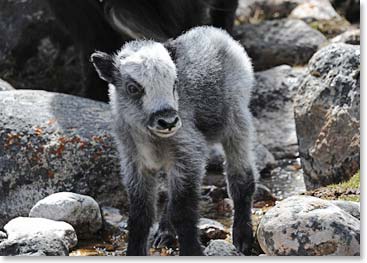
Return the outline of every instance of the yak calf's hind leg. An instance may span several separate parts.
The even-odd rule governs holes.
[[[176,234],[174,229],[168,217],[168,210],[167,212],[168,207],[167,200],[166,201],[165,206],[161,216],[158,229],[154,236],[153,247],[157,248],[170,247],[168,248],[173,247],[176,242]]]
[[[252,130],[251,122],[246,123],[248,124],[242,126],[239,130],[232,133],[223,143],[226,156],[226,165],[227,181],[229,193],[234,203],[234,211],[233,234],[232,236],[234,244],[239,251],[246,255],[250,255],[252,246],[253,238],[251,215],[252,201],[253,194],[255,190],[255,177],[256,171],[252,155]]]

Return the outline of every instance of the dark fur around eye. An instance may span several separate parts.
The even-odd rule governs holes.
[[[144,92],[144,90],[142,86],[135,81],[131,79],[132,80],[128,80],[125,85],[126,86],[126,90],[127,94],[131,95],[132,96],[141,96]]]

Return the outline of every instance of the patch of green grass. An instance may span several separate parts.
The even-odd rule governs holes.
[[[342,196],[337,199],[341,200],[348,201],[360,202],[360,195],[351,195],[349,196]]]
[[[338,200],[353,201],[360,202],[360,170],[351,178],[346,182],[335,184],[330,185],[306,192],[305,194],[313,196],[327,200]]]
[[[332,188],[336,188],[347,189],[354,188],[352,189],[360,188],[360,171],[359,171],[348,181],[336,184],[329,185],[328,187]]]
[[[321,32],[323,34],[328,38],[330,38],[334,37],[339,34],[340,34],[345,31],[350,27],[350,24],[346,19],[342,18],[335,18],[337,19],[327,20],[319,20],[311,22],[308,23],[310,27]]]
[[[360,171],[359,171],[348,181],[337,184],[334,184],[327,187],[330,187],[332,189],[342,189],[342,191],[346,191],[346,193],[348,189],[360,189]],[[360,196],[359,194],[357,195],[340,195],[338,199],[347,201],[351,201],[360,202]]]

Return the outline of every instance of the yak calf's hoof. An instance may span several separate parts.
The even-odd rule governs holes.
[[[249,244],[245,242],[240,243],[242,244],[237,243],[236,245],[236,243],[234,244],[238,251],[239,251],[245,255],[246,256],[251,256],[252,246],[252,244]]]
[[[252,244],[254,240],[254,238],[252,234],[252,227],[247,226],[249,227],[237,228],[233,228],[233,244],[237,249],[239,251],[246,256],[251,256]]]
[[[249,256],[251,255],[252,248],[253,238],[252,234],[245,234],[241,235],[234,233],[233,234],[233,243],[237,250],[244,254],[244,255]]]
[[[169,248],[173,248],[177,247],[177,240],[175,234],[169,231],[163,231],[158,229],[154,236],[153,247],[156,248],[162,248],[166,247]]]
[[[204,252],[203,254],[204,247],[201,246],[199,242],[195,244],[187,244],[183,246],[180,246],[180,256],[205,256]]]

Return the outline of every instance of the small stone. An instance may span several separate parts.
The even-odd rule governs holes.
[[[0,255],[3,256],[68,256],[69,254],[68,248],[64,242],[57,237],[53,236],[47,236],[39,233],[35,233],[35,235],[29,236],[24,236],[14,239],[10,239],[0,243]]]
[[[228,234],[229,234],[226,230],[225,232],[224,226],[220,223],[214,220],[206,218],[201,218],[197,226],[199,230],[199,232],[200,238],[203,244],[205,244],[211,240],[216,239],[226,239]]]
[[[1,231],[0,232],[0,242],[4,239],[8,238],[7,237],[7,234]]]
[[[319,20],[331,20],[340,18],[340,17],[331,4],[329,0],[308,0],[303,3],[299,4],[295,9],[293,9],[289,16],[291,18],[296,19],[300,19],[306,22],[311,22]]]
[[[51,195],[39,201],[31,210],[29,214],[29,217],[45,218],[57,221],[63,221],[72,225],[77,232],[79,238],[84,239],[92,237],[102,226],[102,219],[98,203],[91,197],[84,195],[68,192],[60,192]]]
[[[109,224],[114,225],[112,226],[118,227],[123,221],[123,217],[121,214],[119,209],[111,207],[102,207],[101,210],[102,210],[103,220]]]
[[[228,195],[226,187],[217,187],[213,185],[209,186],[202,186],[202,195],[207,196],[209,196],[212,200],[215,203],[224,199],[228,197]]]
[[[256,183],[256,188],[253,199],[254,199],[254,202],[263,201],[276,201],[277,199],[270,189],[264,185],[260,183]]]
[[[230,198],[224,198],[219,205],[222,207],[221,210],[223,212],[228,213],[232,213],[232,212],[234,208],[234,204],[232,199]]]
[[[68,249],[70,249],[76,246],[78,241],[74,228],[69,224],[64,222],[56,221],[48,219],[40,218],[16,217],[18,218],[13,219],[4,226],[4,229],[8,236],[7,241],[11,241],[24,240],[21,242],[29,242],[25,240],[31,240],[35,237],[38,237],[40,240],[43,239],[61,240],[65,244]]]
[[[329,39],[334,37],[350,29],[351,25],[347,20],[342,17],[338,18],[337,18],[330,20],[317,20],[313,22],[309,23],[309,26],[322,33],[325,37]]]
[[[275,168],[276,163],[275,159],[273,155],[264,145],[260,143],[256,143],[255,149],[256,157],[256,166],[260,174],[266,173],[272,169],[274,166]]]
[[[256,210],[255,213],[256,216],[261,216],[265,213],[261,210]]]
[[[205,248],[204,253],[205,255],[210,256],[241,256],[241,253],[237,251],[237,249],[231,244],[223,240],[211,240],[208,246]]]
[[[103,226],[102,232],[101,234],[105,236],[109,236],[118,237],[124,235],[128,231],[127,224],[127,216],[122,216],[119,209],[111,207],[102,207],[101,210],[102,210]]]
[[[12,85],[5,81],[1,79],[0,80],[0,91],[5,91],[14,90],[14,87]]]
[[[239,5],[236,11],[236,19],[243,23],[255,23],[264,20],[268,20],[284,18],[288,16],[295,7],[306,0],[270,0],[272,1],[266,0],[239,0]]]
[[[345,32],[337,36],[336,36],[329,41],[332,43],[342,43],[356,45],[360,45],[360,30],[359,28],[357,29],[352,29]]]

